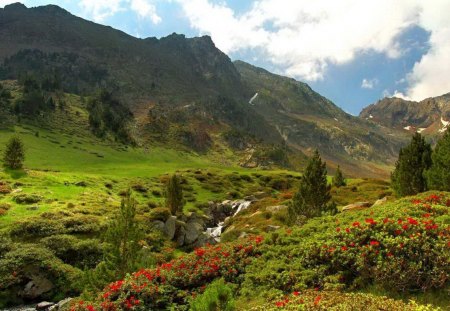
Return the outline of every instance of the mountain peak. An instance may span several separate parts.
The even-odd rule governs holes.
[[[27,9],[27,7],[23,4],[19,2],[17,2],[5,6],[4,9],[4,10],[9,12],[14,11],[22,11]]]

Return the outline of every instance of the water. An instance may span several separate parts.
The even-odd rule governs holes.
[[[36,309],[35,305],[29,305],[27,306],[21,306],[8,308],[4,309],[0,309],[0,311],[35,311]]]
[[[208,236],[212,237],[216,242],[220,242],[220,238],[222,233],[223,225],[224,227],[224,221],[217,223],[217,227],[207,228],[205,232]],[[237,214],[246,209],[250,206],[252,202],[251,201],[239,200],[240,201],[235,201],[231,203],[232,209],[234,211],[231,217],[235,217]]]

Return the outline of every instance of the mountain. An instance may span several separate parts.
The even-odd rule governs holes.
[[[409,132],[415,132],[417,131],[429,136],[434,136],[443,133],[448,127],[450,123],[450,92],[441,96],[428,98],[419,102],[406,100],[399,98],[385,98],[367,107],[360,112],[360,117],[370,121],[390,128],[397,129]]]
[[[133,132],[138,144],[145,147],[155,144],[176,148],[181,147],[204,153],[214,150],[220,154],[226,154],[225,149],[230,149],[239,159],[240,164],[251,167],[273,162],[284,165],[300,162],[317,147],[333,169],[339,163],[349,175],[386,176],[387,169],[396,159],[398,150],[407,139],[405,133],[349,115],[304,83],[271,73],[240,61],[234,62],[216,47],[210,37],[187,38],[183,35],[173,34],[160,39],[154,38],[138,39],[110,27],[99,25],[75,16],[55,5],[28,8],[21,4],[11,4],[0,10],[0,80],[19,80],[25,74],[56,79],[64,92],[90,96],[99,88],[107,88],[130,109],[134,116]]]

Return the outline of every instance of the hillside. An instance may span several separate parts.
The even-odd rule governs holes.
[[[428,98],[419,102],[409,101],[399,98],[385,98],[363,109],[360,114],[360,118],[391,128],[405,131],[406,132],[419,132],[427,136],[433,137],[442,133],[447,129],[450,119],[450,92],[441,96]]]
[[[4,43],[0,48],[0,79],[18,79],[26,73],[41,77],[55,77],[59,82],[63,91],[80,95],[90,95],[100,88],[107,88],[130,108],[136,121],[135,137],[138,144],[146,148],[156,144],[206,153],[211,150],[219,152],[224,141],[240,158],[239,163],[251,167],[272,164],[297,167],[313,149],[318,148],[322,152],[332,168],[339,164],[351,175],[362,174],[366,176],[386,176],[400,146],[406,142],[406,135],[400,132],[379,127],[351,116],[301,82],[275,75],[242,62],[231,62],[229,57],[216,48],[210,37],[190,38],[175,34],[159,39],[154,38],[138,39],[110,27],[106,27],[81,19],[54,5],[32,8],[19,4],[12,4],[0,10],[0,40]],[[259,94],[250,105],[249,100],[257,93]]]

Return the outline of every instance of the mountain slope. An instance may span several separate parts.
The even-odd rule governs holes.
[[[413,132],[417,131],[430,136],[434,136],[444,132],[450,123],[450,92],[441,96],[428,98],[420,102],[409,101],[399,98],[385,98],[369,106],[362,110],[359,117],[384,126],[409,132]]]
[[[190,38],[175,34],[159,39],[154,38],[138,39],[114,29],[81,19],[54,5],[32,8],[27,8],[21,4],[12,4],[0,10],[0,80],[18,79],[26,73],[41,77],[53,77],[60,82],[63,91],[83,95],[90,95],[100,88],[107,88],[131,108],[135,118],[135,134],[138,142],[142,147],[156,143],[175,148],[180,145],[204,153],[225,143],[231,146],[240,146],[235,151],[254,165],[259,165],[254,157],[267,158],[267,151],[286,164],[285,157],[279,154],[287,151],[286,146],[297,156],[296,162],[317,147],[333,169],[339,163],[348,174],[370,176],[386,175],[387,167],[394,162],[399,148],[405,141],[406,134],[386,128],[349,115],[304,83],[276,75],[242,62],[231,62],[229,57],[216,48],[210,37]]]
[[[251,105],[277,129],[288,145],[310,154],[312,148],[317,148],[332,165],[340,164],[344,166],[347,172],[361,174],[362,167],[365,175],[376,174],[380,173],[375,163],[394,163],[398,150],[405,141],[405,136],[386,128],[375,125],[346,113],[336,106],[330,101],[312,90],[307,84],[288,78],[273,74],[263,69],[239,61],[234,63],[242,77],[243,82],[250,91],[247,95],[251,100]]]

